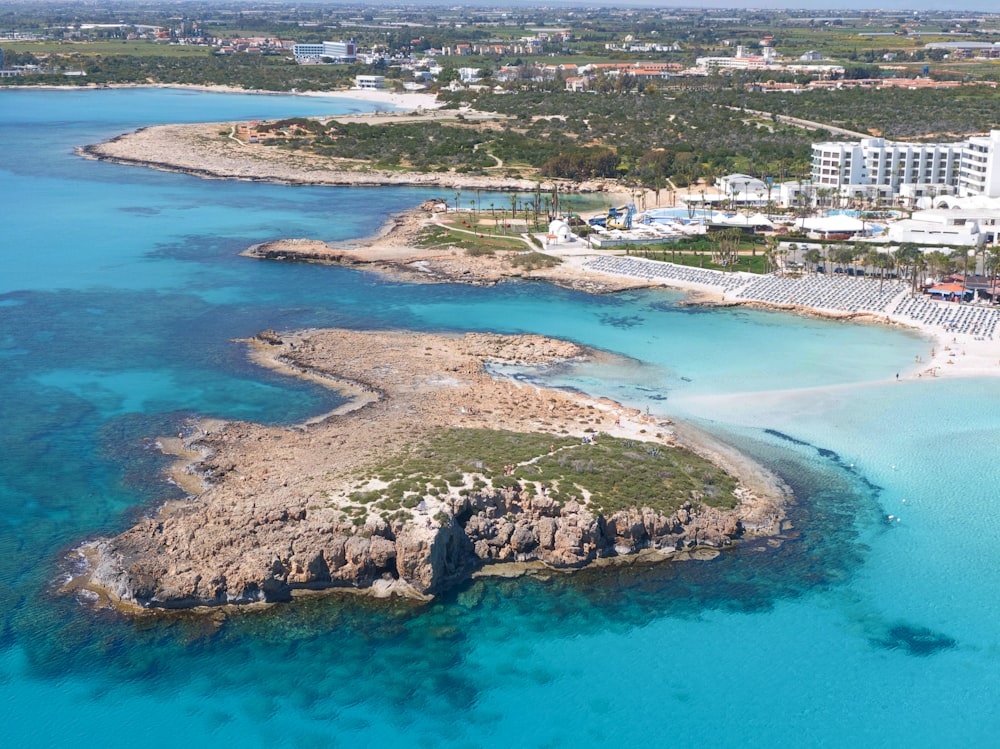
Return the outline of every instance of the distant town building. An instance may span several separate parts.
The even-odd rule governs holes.
[[[0,47],[0,78],[11,78],[22,75],[24,71],[24,66],[19,67],[16,69],[7,69],[4,67],[5,61],[3,49]]]
[[[991,59],[1000,58],[1000,43],[964,41],[962,42],[943,42],[927,44],[925,49],[947,51],[950,57],[967,58],[977,57]]]

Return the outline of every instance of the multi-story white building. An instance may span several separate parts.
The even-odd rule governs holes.
[[[357,75],[355,78],[355,87],[359,89],[374,90],[383,90],[386,88],[385,77],[380,75]]]
[[[307,43],[298,43],[293,45],[293,53],[297,61],[304,62],[318,62],[324,58],[328,58],[336,62],[355,62],[357,57],[357,49],[354,41],[346,42],[342,40],[337,42]]]
[[[846,197],[869,197],[890,200],[900,197],[915,199],[920,197],[946,194],[1000,196],[1000,131],[992,131],[991,136],[970,138],[958,143],[905,143],[889,141],[882,138],[868,138],[855,142],[825,142],[812,145],[812,181],[817,189],[832,190]]]
[[[960,196],[984,195],[988,197],[1000,197],[1000,130],[993,130],[988,137],[971,137],[966,141],[962,150],[958,192]]]

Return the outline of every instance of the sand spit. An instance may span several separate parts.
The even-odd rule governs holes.
[[[515,466],[478,466],[458,476],[420,475],[418,493],[393,506],[371,500],[392,481],[374,468],[408,450],[418,457],[431,435],[475,434],[485,452],[511,433],[528,434],[543,447],[519,469],[549,455],[580,461],[613,435],[639,450],[687,452],[678,445],[672,427],[613,402],[491,377],[486,362],[544,365],[606,355],[567,342],[536,336],[467,335],[445,336],[399,332],[324,330],[281,335],[268,331],[247,343],[254,361],[292,375],[311,377],[343,392],[363,396],[361,404],[295,427],[270,427],[240,422],[202,424],[172,450],[193,460],[187,470],[208,488],[184,501],[171,501],[122,535],[88,544],[80,553],[88,562],[87,580],[73,583],[126,610],[199,607],[286,600],[305,591],[340,589],[426,599],[492,564],[541,565],[550,570],[569,570],[604,560],[654,552],[657,558],[728,546],[743,535],[776,534],[782,529],[784,489],[767,471],[732,453],[721,463],[740,479],[733,490],[735,510],[718,509],[704,504],[698,491],[680,497],[673,512],[636,507],[603,514],[590,505],[584,489],[514,479]],[[719,451],[704,443],[695,450],[718,457]]]

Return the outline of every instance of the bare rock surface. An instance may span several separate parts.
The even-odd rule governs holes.
[[[297,591],[345,588],[429,598],[488,564],[541,562],[552,568],[573,569],[597,560],[652,549],[671,551],[707,546],[724,547],[745,533],[778,533],[782,516],[780,493],[750,470],[751,483],[738,487],[735,510],[720,510],[687,501],[671,514],[638,507],[603,515],[581,495],[557,501],[535,483],[496,485],[466,477],[462,489],[434,490],[391,514],[358,500],[359,490],[379,486],[373,466],[438,431],[460,429],[501,430],[576,438],[599,433],[658,442],[659,449],[678,449],[669,430],[645,435],[650,419],[614,403],[491,377],[485,363],[492,361],[543,364],[603,355],[567,342],[536,336],[508,336],[480,333],[452,336],[397,332],[322,330],[289,334],[265,331],[247,344],[255,361],[283,372],[316,379],[353,397],[348,405],[307,424],[283,428],[236,421],[197,424],[182,446],[199,456],[187,469],[201,478],[206,490],[185,500],[169,502],[119,536],[93,542],[84,551],[91,563],[89,586],[123,607],[174,608],[287,600]]]

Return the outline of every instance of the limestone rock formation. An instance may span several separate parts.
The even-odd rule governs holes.
[[[205,431],[200,424],[180,448],[200,455],[190,468],[206,483],[204,491],[187,499],[169,502],[125,532],[91,544],[90,586],[123,603],[148,608],[173,608],[288,600],[295,591],[347,588],[423,598],[434,596],[489,564],[539,562],[557,569],[574,569],[601,559],[652,549],[671,551],[700,546],[724,547],[743,534],[776,532],[781,522],[780,504],[739,488],[736,510],[705,507],[694,497],[669,514],[638,506],[605,514],[581,492],[565,490],[557,501],[539,482],[506,479],[495,486],[485,474],[452,477],[454,485],[434,476],[421,477],[439,484],[389,507],[372,498],[387,486],[377,466],[427,432],[511,430],[538,434],[546,455],[550,439],[568,439],[566,450],[592,449],[582,437],[604,429],[632,440],[645,432],[646,418],[613,403],[494,378],[485,370],[485,361],[533,363],[561,361],[587,353],[574,344],[535,336],[502,336],[480,333],[454,337],[400,332],[309,331],[295,335],[266,331],[252,341],[256,359],[289,374],[331,384],[355,395],[354,405],[304,425],[277,428],[235,421]],[[675,449],[671,433],[656,434],[660,449]]]

